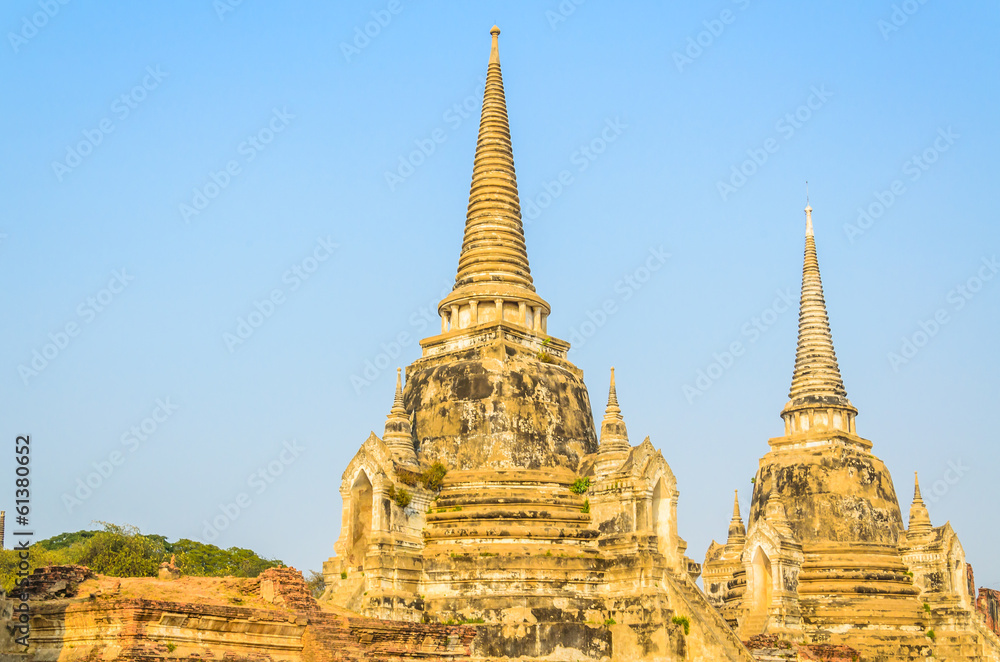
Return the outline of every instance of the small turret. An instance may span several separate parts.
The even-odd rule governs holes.
[[[919,484],[918,474],[915,471],[915,483],[913,500],[910,509],[909,517],[908,536],[911,537],[924,535],[928,533],[933,529],[927,508],[922,499]]]
[[[612,366],[611,373],[608,401],[604,418],[601,425],[596,469],[598,473],[606,473],[615,469],[626,459],[631,449],[626,426],[617,399],[614,368]]]
[[[384,443],[389,447],[393,455],[394,460],[403,464],[412,465],[416,464],[416,457],[413,444],[411,423],[403,404],[402,391],[401,369],[397,367],[397,378],[395,395],[393,405],[387,417],[383,439]]]

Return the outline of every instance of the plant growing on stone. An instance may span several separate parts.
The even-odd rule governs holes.
[[[442,486],[444,478],[447,472],[447,468],[440,462],[435,462],[420,475],[420,481],[427,490],[434,491],[439,491]]]
[[[342,571],[340,574],[341,579],[347,579],[348,575],[349,574],[345,571]]]
[[[551,338],[546,338],[541,344],[542,348],[537,355],[538,360],[544,363],[552,363],[553,359],[551,355],[546,351],[551,342]]]
[[[929,638],[931,641],[935,641],[936,637],[936,632],[932,629],[926,631],[925,636]]]
[[[690,631],[690,621],[689,617],[681,615],[677,615],[672,618],[672,623],[683,626],[684,635],[688,635]]]
[[[589,513],[590,511],[590,506],[589,499],[585,499],[583,506],[581,509],[581,513]]]
[[[412,494],[404,488],[400,488],[397,490],[394,485],[390,484],[387,494],[389,498],[401,508],[407,507],[412,502]]]
[[[591,482],[589,477],[582,477],[576,479],[570,488],[571,492],[578,494],[582,494],[586,493],[590,486]]]

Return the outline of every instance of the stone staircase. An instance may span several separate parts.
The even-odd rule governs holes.
[[[463,554],[531,553],[540,543],[553,554],[598,554],[594,544],[599,532],[588,529],[591,521],[584,496],[571,493],[570,488],[574,478],[569,470],[500,470],[485,472],[454,472],[447,477],[440,495],[426,516],[425,555],[454,553],[456,544],[461,544]]]
[[[706,643],[726,655],[726,660],[742,662],[752,662],[753,658],[740,639],[729,627],[724,619],[695,584],[685,577],[675,577],[668,574],[666,578],[667,583],[682,600],[684,604],[674,606],[675,611],[684,612],[691,617],[692,623],[713,623],[715,627],[704,627]]]

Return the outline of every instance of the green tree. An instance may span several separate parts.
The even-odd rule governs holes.
[[[98,522],[104,526],[104,530],[97,533],[85,542],[78,563],[87,566],[96,573],[119,577],[151,577],[156,575],[159,566],[166,554],[162,536],[143,536],[137,527],[130,525],[119,525],[103,522]]]
[[[318,598],[322,595],[326,587],[325,580],[323,574],[314,570],[310,570],[306,579],[306,583],[313,597]]]

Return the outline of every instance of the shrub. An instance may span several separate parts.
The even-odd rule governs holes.
[[[396,493],[394,500],[397,505],[401,508],[405,508],[411,503],[412,499],[412,495],[404,488],[400,488]]]
[[[395,485],[390,484],[386,494],[395,504],[401,508],[405,508],[412,502],[412,495],[404,488],[396,489]]]
[[[927,630],[925,634],[931,641],[935,641],[936,637],[936,632],[932,629],[928,630]]]
[[[306,580],[306,583],[309,590],[313,597],[318,598],[323,594],[326,588],[325,580],[323,574],[314,570],[309,570],[309,576]]]
[[[604,624],[605,626],[609,626],[616,625],[616,621],[612,618],[608,617],[610,618],[605,619]]]
[[[440,462],[435,462],[420,475],[420,481],[426,489],[433,491],[439,491],[442,486],[444,478],[447,472],[447,468]]]
[[[397,480],[403,484],[411,487],[417,484],[419,477],[419,475],[414,472],[401,468],[396,468],[396,474]]]
[[[585,499],[584,503],[581,509],[581,513],[588,513],[590,512],[590,508],[589,499]]]
[[[586,493],[590,486],[591,482],[589,477],[582,477],[576,479],[570,488],[571,492],[578,494],[582,494]]]
[[[340,574],[341,579],[347,579],[348,575],[347,571],[342,571]]]
[[[117,525],[103,522],[105,529],[90,537],[85,543],[77,563],[86,566],[97,573],[118,577],[155,577],[166,552],[163,542],[151,536],[143,536],[137,527],[129,525]]]
[[[541,344],[542,348],[537,355],[538,360],[544,363],[553,363],[553,357],[546,351],[551,342],[551,338],[547,338]]]

